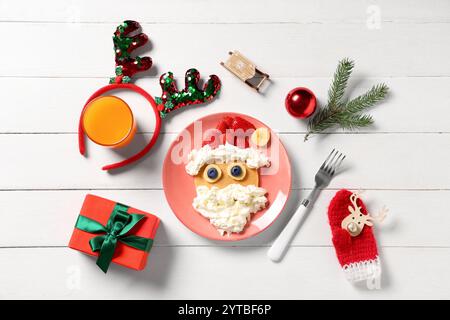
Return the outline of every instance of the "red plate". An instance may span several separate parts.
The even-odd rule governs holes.
[[[215,240],[230,241],[242,240],[254,236],[269,227],[281,213],[287,201],[289,195],[291,182],[291,172],[290,163],[285,149],[276,134],[263,123],[249,116],[235,113],[217,113],[199,119],[191,124],[182,131],[171,145],[164,160],[162,181],[166,198],[171,208],[179,220],[192,231],[204,237]],[[201,147],[203,133],[209,129],[214,129],[219,121],[226,116],[234,117],[238,116],[252,123],[256,128],[265,127],[271,131],[271,138],[266,152],[271,162],[271,168],[259,168],[260,174],[259,185],[267,190],[268,205],[265,209],[253,214],[242,232],[221,236],[215,227],[204,217],[192,208],[192,202],[196,195],[194,178],[186,173],[185,168],[187,161],[187,155],[191,149]]]

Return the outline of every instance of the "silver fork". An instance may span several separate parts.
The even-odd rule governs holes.
[[[303,218],[308,210],[308,208],[312,206],[318,195],[319,191],[328,185],[342,162],[345,158],[345,155],[334,149],[333,149],[322,165],[319,169],[315,176],[315,186],[308,196],[308,197],[303,200],[298,208],[269,250],[267,256],[273,261],[280,261],[292,239],[296,233],[299,226],[302,222]]]

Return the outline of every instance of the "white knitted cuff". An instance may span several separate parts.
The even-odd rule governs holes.
[[[379,257],[377,256],[375,259],[362,261],[356,263],[352,263],[342,266],[346,277],[349,281],[353,283],[370,279],[379,279],[381,276],[381,266]]]

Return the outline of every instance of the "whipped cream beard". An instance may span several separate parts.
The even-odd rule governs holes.
[[[221,235],[241,232],[251,217],[251,214],[266,208],[267,199],[265,195],[268,192],[263,188],[252,185],[243,186],[239,184],[231,184],[221,189],[215,187],[199,186],[196,188],[197,194],[193,201],[193,208],[211,221],[209,222],[216,227]]]
[[[251,218],[251,214],[255,213],[265,208],[268,201],[266,196],[267,192],[264,188],[258,187],[258,174],[257,169],[263,166],[270,166],[270,162],[267,156],[255,149],[251,148],[242,149],[226,143],[214,149],[207,145],[198,150],[193,150],[188,157],[189,161],[186,166],[186,171],[190,176],[195,176],[196,194],[192,204],[194,209],[211,222],[221,235],[241,232]]]

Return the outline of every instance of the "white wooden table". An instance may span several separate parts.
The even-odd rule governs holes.
[[[230,1],[142,1],[0,0],[0,144],[3,156],[0,162],[0,298],[143,298],[147,299],[264,298],[450,298],[450,169],[450,2],[446,0],[418,1],[339,1],[331,0],[309,1]],[[178,131],[200,116],[223,111],[241,112],[257,117],[278,132],[289,153],[293,169],[293,191],[287,208],[272,227],[260,235],[247,241],[229,244],[208,241],[190,232],[176,218],[165,201],[161,180],[162,162],[169,145]],[[88,159],[78,155],[76,130],[79,113],[84,102],[95,89],[106,84],[114,69],[111,34],[123,19],[140,20],[153,45],[149,53],[155,63],[150,76],[136,82],[153,94],[159,96],[158,75],[170,70],[181,79],[186,69],[196,66],[204,76],[214,73],[221,76],[223,87],[220,99],[207,106],[185,110],[164,120],[163,133],[156,148],[139,164],[121,172],[108,174],[99,169],[101,165],[123,157],[124,153],[101,150],[90,144]],[[163,220],[146,270],[139,273],[113,265],[105,277],[92,258],[66,248],[85,193],[97,194],[156,214]],[[367,190],[364,197],[374,211],[385,203],[390,209],[388,221],[376,230],[384,269],[382,290],[372,291],[352,286],[345,280],[334,253],[326,212],[327,205],[337,189],[344,188]],[[357,61],[349,96],[355,96],[379,81],[387,82],[392,93],[387,101],[371,110],[376,123],[374,127],[357,133],[341,132],[317,136],[304,144],[305,122],[291,118],[284,109],[284,96],[296,85],[313,89],[321,103],[325,103],[329,84],[338,60],[349,56]],[[281,263],[275,264],[266,259],[266,251],[289,217],[299,200],[312,188],[314,172],[333,146],[348,154],[344,170],[324,192]],[[263,96],[255,93],[219,65],[233,49],[241,50],[274,80]],[[151,130],[147,107],[135,102],[141,131],[146,137]]]

